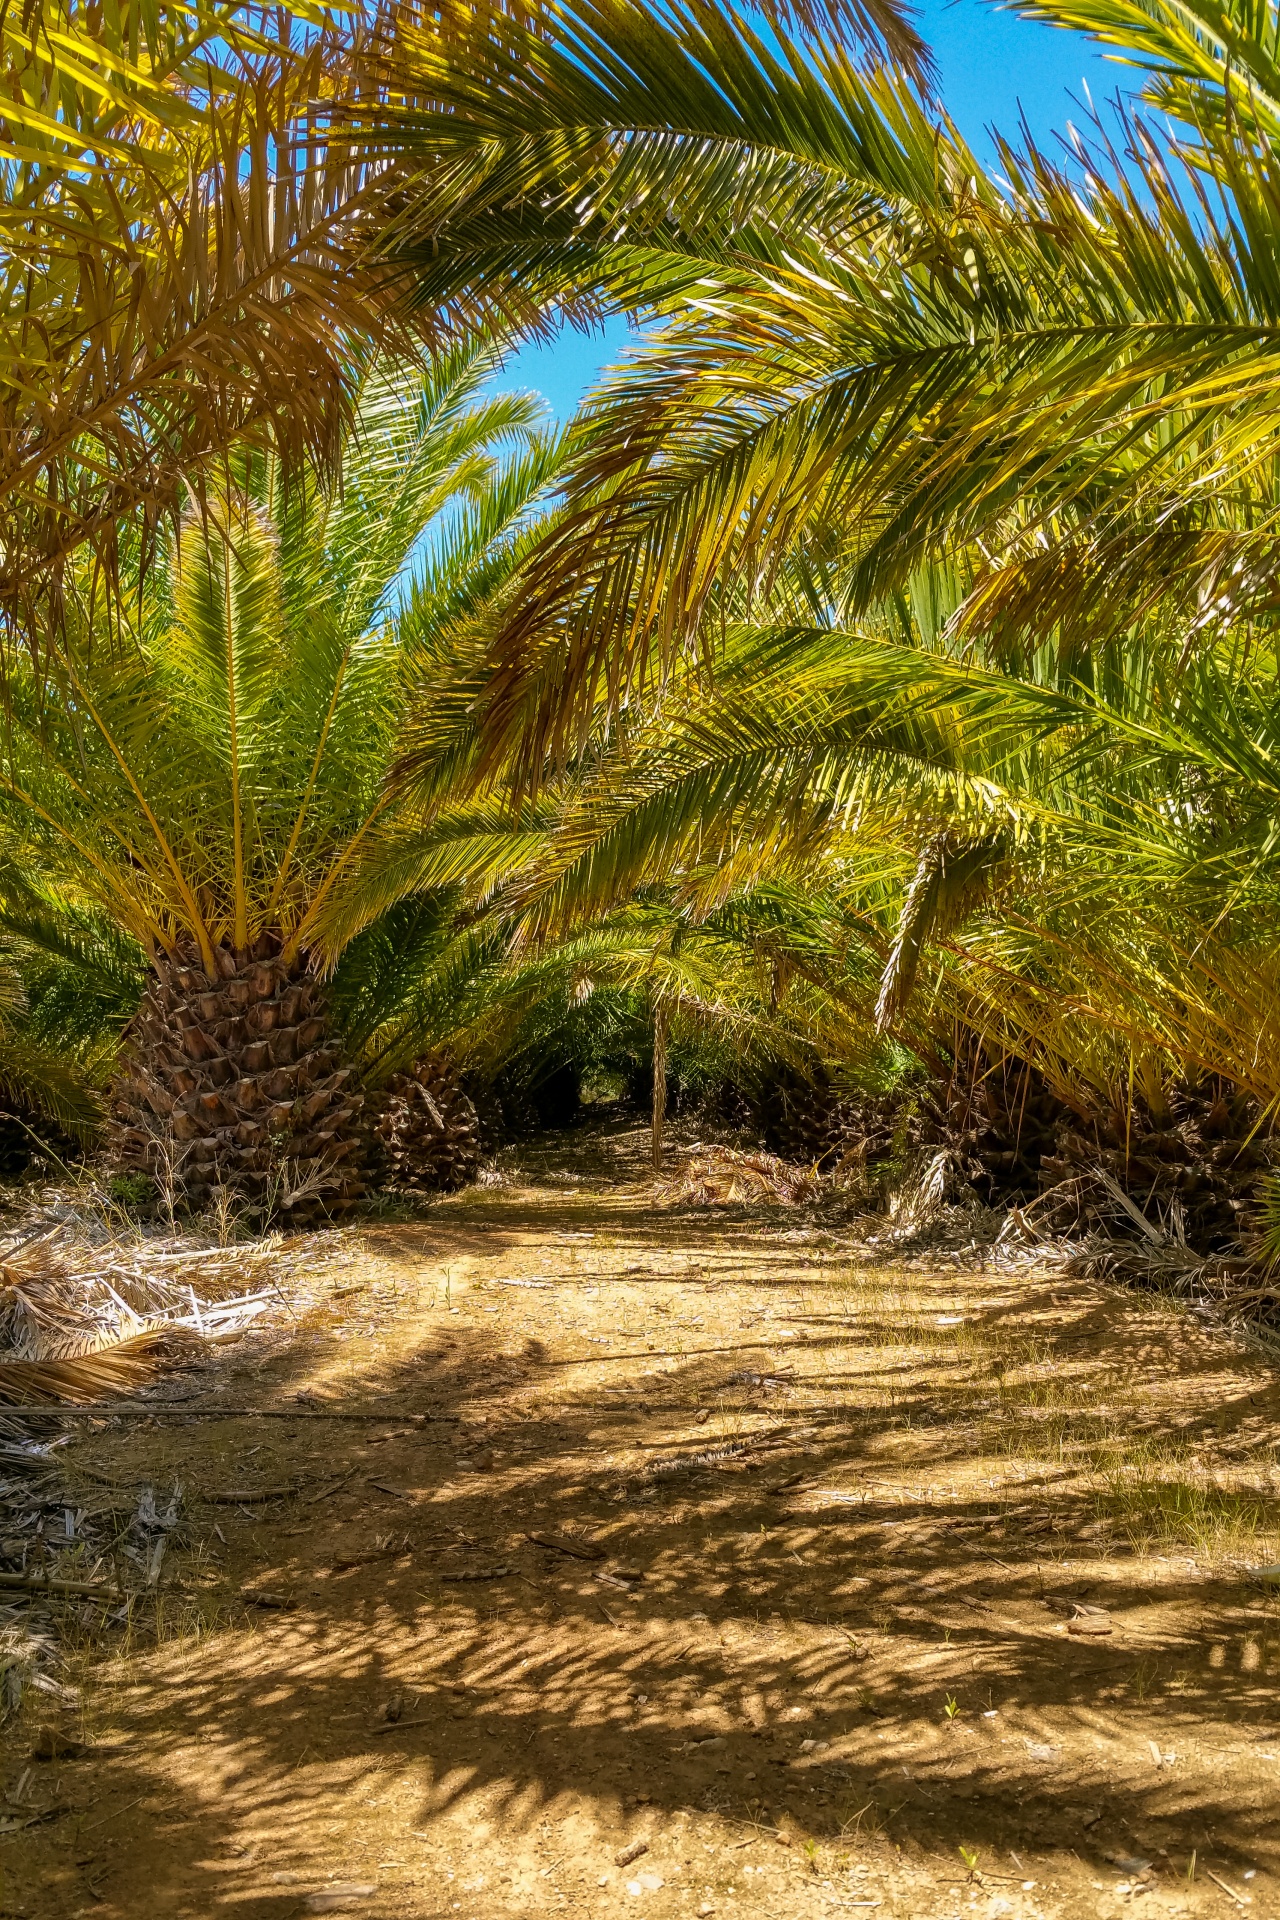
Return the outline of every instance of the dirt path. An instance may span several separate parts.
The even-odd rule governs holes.
[[[415,1226],[366,1230],[309,1312],[248,1336],[200,1383],[194,1405],[378,1409],[386,1419],[123,1419],[69,1451],[87,1503],[184,1485],[186,1545],[165,1563],[175,1587],[86,1672],[78,1714],[38,1696],[1,1734],[8,1821],[68,1809],[0,1838],[0,1912],[42,1919],[228,1915],[247,1920],[350,1908],[375,1920],[517,1916],[1108,1915],[1116,1912],[1280,1915],[1278,1604],[1244,1569],[1276,1558],[1274,1481],[1280,1398],[1273,1367],[1163,1305],[1083,1283],[858,1265],[838,1232],[802,1225],[788,1209],[692,1217],[648,1205],[601,1174],[575,1194],[570,1159],[530,1187],[464,1193]],[[50,1764],[24,1757],[48,1726],[115,1749]],[[245,1607],[238,1590],[290,1599],[289,1609]]]

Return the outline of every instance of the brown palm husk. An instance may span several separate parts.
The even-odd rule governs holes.
[[[478,1164],[482,1131],[477,1110],[452,1059],[441,1050],[424,1055],[407,1071],[395,1075],[386,1089],[373,1131],[384,1162],[389,1183],[406,1192],[453,1191],[474,1179]]]

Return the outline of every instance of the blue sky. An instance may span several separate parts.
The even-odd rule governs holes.
[[[1039,142],[1083,116],[1086,84],[1099,108],[1135,83],[1134,71],[1108,59],[1085,36],[1025,21],[998,10],[986,0],[923,0],[918,13],[921,30],[935,51],[941,75],[943,100],[960,129],[983,159],[992,157],[987,131],[993,125],[1015,138],[1021,112]],[[566,332],[550,347],[526,346],[511,356],[496,383],[499,389],[532,388],[542,393],[558,417],[568,419],[600,370],[618,356],[628,334],[620,320],[596,338]]]

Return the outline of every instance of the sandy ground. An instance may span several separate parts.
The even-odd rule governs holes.
[[[1278,1605],[1246,1568],[1273,1559],[1280,1393],[1273,1364],[1166,1304],[1090,1284],[942,1267],[931,1257],[868,1268],[846,1233],[781,1207],[688,1213],[645,1196],[621,1135],[585,1157],[570,1137],[519,1185],[463,1193],[414,1223],[338,1234],[313,1306],[281,1310],[200,1376],[162,1383],[189,1405],[296,1409],[290,1418],[120,1418],[68,1450],[86,1502],[131,1512],[141,1484],[182,1485],[184,1519],[156,1600],[111,1628],[105,1654],[86,1612],[79,1707],[36,1696],[1,1731],[0,1791],[32,1823],[0,1837],[0,1912],[42,1919],[228,1915],[244,1920],[349,1909],[377,1920],[518,1916],[1105,1916],[1121,1912],[1280,1915]],[[79,1759],[31,1759],[47,1729],[92,1743]]]

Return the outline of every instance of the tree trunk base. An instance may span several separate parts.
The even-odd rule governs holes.
[[[131,1024],[113,1095],[113,1150],[119,1165],[148,1174],[166,1200],[198,1212],[224,1193],[259,1214],[297,1221],[345,1210],[361,1193],[358,1115],[364,1100],[334,1038],[322,989],[301,960],[285,964],[276,940],[264,936],[246,953],[219,947],[213,977],[193,958],[158,956],[138,1013]]]

